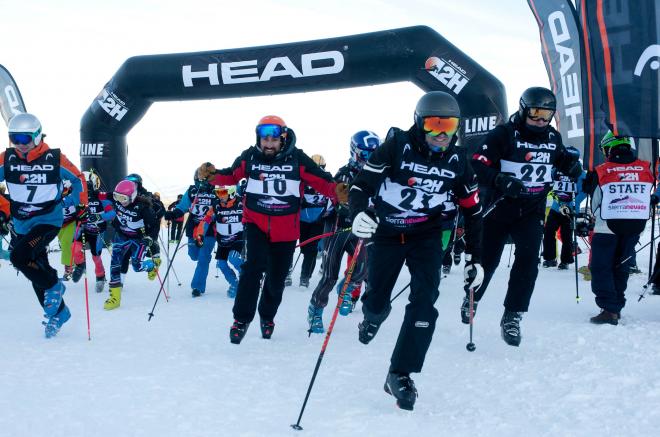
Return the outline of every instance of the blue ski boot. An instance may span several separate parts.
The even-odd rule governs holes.
[[[353,308],[352,293],[352,288],[350,283],[343,296],[340,306],[339,310],[339,314],[343,316],[348,316],[352,312]],[[342,279],[337,286],[337,292],[341,297],[341,291],[344,284],[345,279]]]
[[[63,324],[67,322],[70,319],[71,315],[69,308],[65,305],[63,309],[57,314],[51,317],[47,321],[41,322],[45,327],[45,338],[51,338],[56,336]]]
[[[322,318],[323,312],[323,308],[317,307],[310,303],[308,309],[308,318],[309,328],[308,333],[315,333],[320,334],[325,333]]]
[[[62,301],[62,297],[65,292],[66,288],[60,279],[54,286],[49,289],[45,290],[44,295],[44,309],[46,317],[50,318],[54,316],[57,312],[59,308]]]

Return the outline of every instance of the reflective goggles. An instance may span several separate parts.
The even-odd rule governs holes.
[[[26,145],[33,141],[38,136],[40,132],[34,133],[9,133],[9,138],[11,143],[17,145]]]
[[[127,195],[116,192],[113,192],[113,196],[114,200],[125,206],[126,205],[128,205],[131,201],[131,197]]]
[[[547,122],[551,121],[554,114],[553,110],[541,108],[530,108],[528,114],[528,118],[533,121],[539,121],[539,120]]]
[[[268,137],[277,138],[281,137],[285,132],[285,128],[279,125],[271,124],[264,124],[256,126],[256,132],[259,138],[264,138]]]
[[[224,198],[229,196],[229,193],[227,189],[223,187],[221,188],[215,188],[215,193],[218,198]]]
[[[373,150],[365,150],[358,147],[354,152],[358,160],[364,161],[366,162],[372,154]],[[325,167],[326,166],[322,167],[325,168]]]
[[[458,131],[460,120],[456,117],[441,117],[433,116],[423,118],[423,129],[426,135],[432,136],[434,137],[444,133],[448,136],[452,136]]]

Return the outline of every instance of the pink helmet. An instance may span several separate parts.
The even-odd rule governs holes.
[[[122,206],[127,206],[133,203],[137,196],[137,186],[135,182],[127,180],[121,180],[116,186],[113,193],[113,197],[115,201],[119,202]]]

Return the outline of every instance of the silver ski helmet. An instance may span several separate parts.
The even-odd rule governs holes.
[[[26,113],[22,113],[16,115],[10,119],[8,126],[9,141],[22,153],[26,153],[33,148],[37,146],[41,143],[43,137],[41,124],[37,117],[32,114]]]

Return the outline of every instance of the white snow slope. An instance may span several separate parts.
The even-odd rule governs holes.
[[[128,273],[120,309],[105,312],[102,308],[106,295],[93,292],[93,265],[88,255],[92,339],[88,342],[83,281],[68,284],[65,299],[74,315],[55,339],[46,340],[40,323],[42,313],[30,285],[5,261],[0,270],[0,436],[291,436],[295,435],[340,436],[522,436],[658,435],[660,423],[660,297],[650,296],[637,303],[646,275],[634,275],[629,282],[628,301],[620,326],[593,326],[587,319],[598,312],[588,283],[579,278],[581,302],[576,304],[574,272],[541,269],[529,312],[522,321],[523,340],[520,348],[509,347],[500,338],[499,323],[509,272],[507,246],[494,279],[478,309],[475,325],[475,353],[467,352],[468,327],[460,323],[459,308],[462,297],[462,268],[456,268],[442,281],[437,305],[440,315],[422,374],[413,375],[420,394],[413,413],[400,410],[382,387],[400,325],[407,294],[394,301],[392,313],[370,345],[357,342],[357,325],[361,318],[361,311],[338,319],[301,423],[303,431],[293,431],[324,337],[320,335],[307,336],[306,312],[311,290],[297,287],[297,266],[293,286],[286,289],[272,340],[262,340],[257,322],[253,323],[241,345],[231,345],[227,334],[233,315],[224,279],[211,267],[206,296],[191,299],[189,284],[195,266],[183,251],[174,262],[182,287],[172,277],[169,302],[160,299],[153,320],[146,321],[159,287],[142,273]],[[409,273],[403,270],[395,292],[409,283]],[[648,250],[639,255],[639,266],[647,270]],[[324,319],[327,328],[333,308],[327,308]],[[50,259],[62,272],[57,252]],[[320,276],[313,274],[312,288]]]

